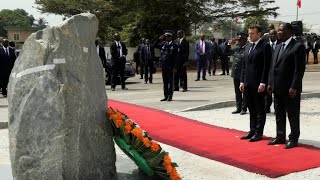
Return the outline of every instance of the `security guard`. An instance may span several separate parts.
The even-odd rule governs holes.
[[[236,110],[231,113],[234,114],[240,113],[241,115],[246,114],[247,108],[247,104],[245,96],[241,93],[239,88],[240,84],[240,81],[242,66],[244,59],[244,51],[246,46],[247,40],[247,34],[243,33],[238,33],[237,43],[236,47],[232,50],[233,54],[233,60],[231,77],[234,79],[234,85],[236,101]]]
[[[174,88],[174,74],[178,71],[176,70],[177,62],[178,46],[177,44],[173,42],[173,33],[171,30],[167,30],[163,35],[159,37],[159,38],[155,43],[154,47],[161,49],[160,60],[162,70],[163,86],[164,94],[164,98],[160,100],[162,101],[172,101],[172,99]]]

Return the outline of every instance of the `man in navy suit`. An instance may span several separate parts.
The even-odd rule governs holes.
[[[202,68],[202,78],[203,80],[207,80],[206,77],[206,71],[207,61],[209,60],[210,54],[210,45],[209,43],[205,41],[205,39],[204,35],[201,35],[200,40],[196,42],[195,51],[195,58],[197,62],[197,79],[194,81],[199,81],[200,79],[200,72]]]
[[[264,127],[266,121],[265,100],[266,86],[268,82],[269,71],[271,60],[271,56],[272,54],[270,45],[266,43],[266,41],[261,38],[262,28],[258,25],[251,25],[248,31],[250,43],[245,49],[244,56],[245,58],[243,63],[240,87],[241,92],[246,91],[247,102],[250,114],[250,131],[244,136],[240,139],[250,139],[249,142],[254,142],[262,140],[263,133]]]
[[[146,85],[149,79],[149,83],[152,83],[153,78],[152,74],[152,70],[154,67],[154,61],[155,55],[154,46],[150,44],[150,40],[149,39],[145,39],[145,43],[141,50],[141,56],[142,64],[144,64],[145,82]]]
[[[285,149],[293,148],[297,145],[300,134],[300,106],[302,87],[302,80],[304,75],[306,60],[304,45],[293,38],[293,26],[289,23],[281,24],[278,31],[278,37],[281,42],[276,48],[273,55],[269,81],[267,90],[271,94],[273,91],[275,100],[277,134],[276,138],[268,143],[268,145],[285,144],[286,137],[286,115],[288,115],[291,131],[289,135],[289,142],[285,145]]]
[[[9,41],[6,39],[4,39],[3,42],[3,47],[0,48],[0,78],[1,84],[2,94],[5,98],[7,95],[7,87],[9,80],[10,74],[12,70],[16,59],[16,55],[15,50],[11,47],[9,47]]]

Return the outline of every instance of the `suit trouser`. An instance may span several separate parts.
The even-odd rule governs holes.
[[[164,97],[167,98],[170,96],[171,98],[173,95],[174,85],[173,78],[174,80],[173,69],[169,68],[163,68],[162,70],[163,86],[164,93]]]
[[[239,88],[240,84],[240,79],[234,78],[234,85],[236,100],[236,107],[238,111],[247,111],[247,100],[245,94],[241,92]]]
[[[272,94],[266,93],[265,94],[265,109],[266,111],[270,109],[272,102]]]
[[[289,140],[297,143],[300,135],[300,109],[301,93],[297,93],[297,97],[291,98],[287,95],[281,95],[276,93],[274,94],[276,113],[277,137],[277,138],[282,139],[284,140],[286,135],[286,112],[288,115],[289,122],[290,124],[291,132],[289,135]]]
[[[145,63],[144,62],[140,62],[140,71],[141,79],[143,79],[143,76],[145,72]],[[142,61],[142,60],[141,59],[141,61]]]
[[[221,59],[221,63],[223,74],[225,74],[225,71],[228,75],[229,73],[229,58],[227,57],[222,57]]]
[[[250,131],[253,132],[258,135],[263,135],[263,132],[266,120],[265,103],[264,96],[265,98],[265,93],[258,93],[258,87],[245,87],[246,92],[247,102],[250,114]]]
[[[135,70],[136,68],[136,73],[140,73],[139,68],[139,66],[141,71],[141,65],[140,60],[138,60],[134,63],[136,63],[136,67]]]
[[[217,58],[215,57],[209,60],[209,62],[208,73],[211,74],[211,70],[212,70],[212,74],[215,75],[216,69],[216,64]]]
[[[200,79],[200,72],[202,68],[202,78],[205,79],[206,77],[206,68],[207,60],[205,55],[201,55],[197,62],[197,79]]]
[[[3,95],[7,95],[7,88],[9,80],[10,74],[11,73],[1,73],[0,78],[0,82],[2,93]]]
[[[114,88],[116,87],[117,80],[118,76],[119,73],[120,76],[120,82],[123,90],[125,87],[125,82],[124,75],[125,69],[125,65],[123,65],[117,64],[119,65],[114,65],[112,68],[111,84],[111,87]]]
[[[318,56],[318,51],[313,51],[314,59],[314,64],[318,64],[318,57],[317,54]]]
[[[187,90],[187,73],[186,66],[185,64],[183,65],[179,68],[178,68],[176,73],[174,77],[174,85],[175,89],[179,89],[179,86],[183,88],[185,90]]]
[[[149,79],[149,82],[152,82],[153,78],[152,70],[154,66],[154,64],[151,60],[147,63],[146,64],[144,69],[145,75],[145,82],[148,82]],[[149,75],[150,73],[150,77]]]
[[[307,51],[306,54],[306,64],[308,64],[309,55],[309,51]]]

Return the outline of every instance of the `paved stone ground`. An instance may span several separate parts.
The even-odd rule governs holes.
[[[224,127],[235,128],[246,131],[249,119],[248,115],[241,116],[237,115],[231,115],[232,107],[228,108],[193,112],[181,112],[184,110],[206,105],[205,108],[210,108],[212,104],[234,100],[234,92],[232,80],[229,76],[207,76],[208,81],[202,81],[194,82],[196,76],[194,72],[188,72],[189,92],[174,92],[173,102],[162,102],[158,101],[163,97],[161,75],[156,73],[153,84],[143,84],[143,81],[139,79],[139,75],[133,78],[128,79],[127,83],[128,91],[122,91],[118,85],[115,92],[110,91],[110,86],[106,86],[106,90],[109,98],[163,110],[200,121]],[[197,179],[269,179],[264,176],[252,173],[215,161],[192,154],[164,144],[161,145],[171,154],[173,161],[177,162],[180,166],[178,170],[184,179],[188,179],[192,180]],[[318,99],[310,99],[302,102],[301,129],[301,140],[300,142],[313,145],[320,147],[320,142],[318,129],[319,125],[320,103]],[[131,180],[144,179],[149,179],[139,172],[133,162],[128,159],[117,147],[117,170],[119,174],[119,179]],[[10,179],[10,164],[8,146],[8,130],[3,128],[0,132],[0,179]],[[320,72],[306,72],[304,80],[304,94],[313,94],[313,96],[319,96],[320,92]],[[294,173],[279,179],[320,179],[320,172],[319,168],[298,173]],[[7,102],[5,98],[0,98],[0,122],[8,122]],[[269,113],[265,131],[266,136],[274,136],[275,132],[275,124],[273,115]],[[306,117],[310,117],[306,121]]]

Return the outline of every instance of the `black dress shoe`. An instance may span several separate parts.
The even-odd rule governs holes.
[[[111,88],[112,91],[115,91],[115,88]]]
[[[187,90],[188,89],[183,89],[182,92],[186,92]]]
[[[179,91],[179,88],[175,88],[174,91]]]
[[[236,110],[231,113],[233,114],[237,114],[241,112],[240,110]]]
[[[251,131],[249,131],[246,135],[240,138],[241,139],[249,139],[253,137],[255,133]]]
[[[172,96],[169,96],[167,100],[168,101],[172,101]]]
[[[123,88],[121,89],[123,90],[127,90],[129,89],[125,87]]]
[[[297,146],[299,144],[292,141],[289,141],[285,146],[284,148],[287,149],[293,148]]]
[[[251,142],[256,142],[262,140],[262,136],[260,135],[255,135],[248,141]]]
[[[200,81],[200,79],[196,79],[195,81]]]
[[[275,138],[275,139],[267,143],[269,145],[283,144],[285,144],[285,140],[283,140]]]
[[[243,115],[247,113],[246,111],[242,110],[240,113],[240,115]]]
[[[205,78],[203,78],[203,80],[208,80]]]
[[[161,101],[167,101],[167,98],[166,97],[160,100]]]

